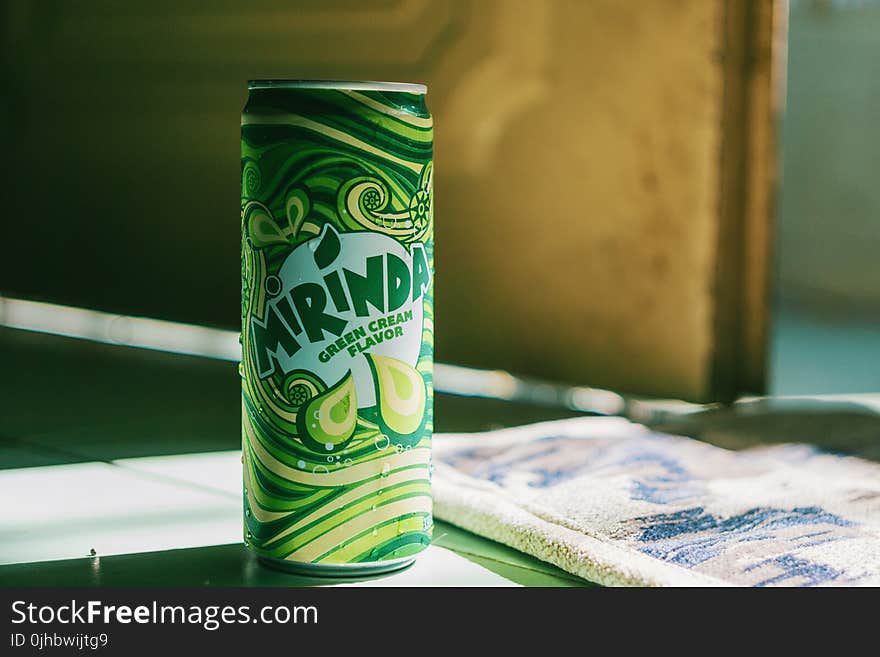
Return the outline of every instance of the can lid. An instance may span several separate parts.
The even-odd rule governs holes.
[[[328,89],[362,91],[398,92],[414,94],[427,94],[427,86],[423,84],[379,81],[347,81],[325,80],[296,80],[265,79],[261,80],[248,80],[248,90],[259,89],[279,88],[296,89]]]

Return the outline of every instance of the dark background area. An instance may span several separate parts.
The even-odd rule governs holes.
[[[727,42],[723,2],[658,2],[629,6],[606,0],[584,3],[565,0],[300,0],[293,2],[108,1],[10,0],[2,5],[2,116],[4,129],[4,209],[9,242],[0,267],[0,294],[235,329],[239,321],[239,118],[249,78],[385,79],[428,83],[428,104],[436,118],[438,360],[654,394],[702,398],[711,395],[716,306],[737,300],[714,298],[710,283],[717,231],[719,147],[723,78],[732,74],[713,53],[742,44]],[[753,390],[763,386],[756,366]]]
[[[0,280],[6,294],[137,315],[155,316],[232,327],[238,322],[238,152],[239,112],[246,96],[245,82],[252,67],[246,60],[272,49],[255,35],[248,46],[247,33],[212,31],[202,22],[212,17],[193,2],[110,3],[89,3],[90,12],[68,2],[13,2],[6,5],[3,119],[7,155],[4,159],[5,207],[8,247],[0,265]],[[179,16],[179,21],[164,20],[162,14]]]
[[[377,69],[390,79],[437,79],[447,98],[456,75],[493,49],[510,53],[508,66],[530,84],[540,75],[556,85],[562,73],[547,66],[580,45],[560,31],[551,43],[559,53],[531,45],[515,52],[491,29],[506,30],[504,20],[533,21],[533,33],[557,34],[574,4],[552,3],[547,15],[504,14],[495,3],[373,1],[301,0],[295,3],[218,1],[88,2],[88,6],[57,0],[7,0],[0,11],[0,120],[5,151],[2,165],[3,255],[0,259],[0,294],[118,312],[236,328],[238,321],[238,239],[239,117],[248,77],[307,74],[313,77],[371,77]],[[779,198],[774,292],[777,309],[770,364],[772,393],[870,391],[880,388],[880,228],[880,193],[873,164],[880,149],[876,120],[880,99],[880,3],[792,0],[789,21],[787,103],[782,133],[784,181]],[[675,286],[658,278],[652,288],[637,262],[679,263],[675,248],[665,248],[654,217],[640,225],[629,210],[607,220],[652,248],[635,254],[617,233],[599,234],[610,261],[593,265],[588,256],[573,252],[586,274],[552,300],[545,292],[517,309],[538,316],[578,301],[578,329],[564,334],[571,346],[565,359],[530,341],[528,330],[513,326],[490,341],[480,340],[506,300],[479,312],[491,293],[509,298],[525,284],[512,270],[499,273],[480,261],[452,224],[467,213],[470,201],[460,190],[474,186],[448,160],[438,170],[438,242],[443,262],[469,265],[448,267],[439,290],[438,358],[488,367],[507,367],[518,371],[659,394],[688,394],[699,387],[674,369],[691,358],[676,351],[691,338],[657,312],[671,302],[656,295]],[[608,131],[607,149],[633,137]],[[536,334],[559,325],[557,316],[537,323]],[[608,16],[599,12],[579,19],[587,27]],[[634,323],[623,304],[641,309],[645,316]],[[504,258],[517,251],[517,242],[497,246]],[[657,160],[663,186],[669,185],[665,160]],[[581,351],[586,365],[562,367]],[[639,23],[625,24],[625,33],[639,34]],[[516,202],[504,200],[502,210],[510,216]],[[652,228],[651,241],[639,237],[644,226]],[[447,120],[442,131],[449,136],[457,127]],[[328,34],[332,34],[333,58],[328,58]],[[592,305],[585,295],[605,295]]]

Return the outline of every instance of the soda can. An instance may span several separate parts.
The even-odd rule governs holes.
[[[433,527],[431,488],[431,441],[433,426],[433,122],[425,103],[426,86],[400,83],[260,80],[248,82],[249,96],[241,118],[242,443],[245,544],[265,563],[300,573],[339,576],[372,574],[405,566],[429,545]]]

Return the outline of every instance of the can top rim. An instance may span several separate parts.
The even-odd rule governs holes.
[[[427,94],[427,85],[415,83],[375,81],[309,80],[262,79],[258,80],[248,80],[248,90],[273,88],[296,89],[323,89],[365,91],[396,92],[415,94]]]

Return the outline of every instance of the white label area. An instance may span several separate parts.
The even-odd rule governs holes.
[[[423,326],[423,297],[430,285],[431,274],[423,244],[415,243],[408,248],[392,238],[375,232],[339,233],[328,224],[320,235],[299,245],[289,254],[276,275],[267,277],[265,284],[267,303],[264,318],[251,318],[251,341],[260,378],[267,377],[279,369],[285,374],[298,370],[313,373],[330,387],[351,372],[356,386],[359,407],[369,407],[376,403],[371,371],[363,354],[372,353],[392,357],[415,368],[421,351]]]

